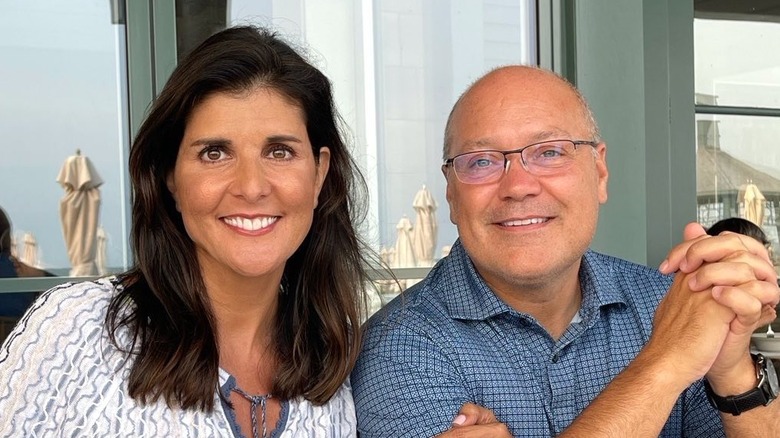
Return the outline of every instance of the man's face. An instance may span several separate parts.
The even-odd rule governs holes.
[[[540,289],[564,276],[577,276],[580,260],[594,236],[599,206],[607,200],[606,149],[604,143],[595,147],[585,145],[577,146],[573,164],[560,174],[541,176],[530,175],[522,166],[519,154],[507,155],[512,164],[499,181],[485,184],[465,184],[458,179],[451,167],[447,169],[447,199],[449,203],[451,221],[457,226],[460,238],[480,274],[498,294]],[[466,152],[488,149],[511,150],[546,140],[593,140],[584,112],[575,94],[560,80],[540,70],[510,68],[494,72],[474,86],[457,108],[450,125],[451,140],[447,158]]]

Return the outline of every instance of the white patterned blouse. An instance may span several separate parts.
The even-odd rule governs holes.
[[[5,341],[0,351],[0,437],[237,437],[233,412],[221,402],[215,387],[215,409],[211,412],[171,408],[163,401],[141,406],[127,394],[126,379],[131,364],[108,340],[104,322],[109,302],[116,290],[110,280],[102,279],[97,281],[63,285],[45,292],[31,307]],[[356,437],[356,420],[350,385],[347,380],[326,405],[316,406],[301,397],[283,403],[282,415],[272,437]],[[226,371],[220,370],[220,385],[226,387],[232,378]]]

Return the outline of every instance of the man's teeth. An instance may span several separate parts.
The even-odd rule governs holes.
[[[248,231],[255,231],[266,228],[278,220],[278,217],[267,217],[250,219],[237,217],[227,217],[222,220],[229,225]]]
[[[505,226],[523,226],[542,223],[548,220],[545,218],[532,218],[528,219],[518,220],[513,221],[503,222],[502,225]]]

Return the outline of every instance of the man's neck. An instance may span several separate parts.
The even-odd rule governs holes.
[[[518,312],[529,314],[534,317],[553,339],[558,340],[566,330],[579,310],[582,302],[582,294],[579,279],[579,266],[572,272],[568,272],[558,276],[555,280],[550,281],[538,286],[524,286],[510,289],[492,287],[497,296]]]

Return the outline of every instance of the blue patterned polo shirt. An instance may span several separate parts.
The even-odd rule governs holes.
[[[590,251],[584,255],[579,275],[583,298],[579,314],[558,341],[551,338],[532,316],[517,312],[495,296],[479,275],[458,240],[448,257],[439,262],[425,279],[391,302],[369,320],[362,352],[351,377],[360,434],[364,437],[429,437],[447,430],[462,404],[470,402],[490,408],[515,436],[545,437],[560,434],[604,388],[634,358],[649,339],[654,311],[673,280],[653,269]],[[701,382],[697,382],[681,394],[662,432],[661,437],[724,437],[719,413],[708,404]]]

